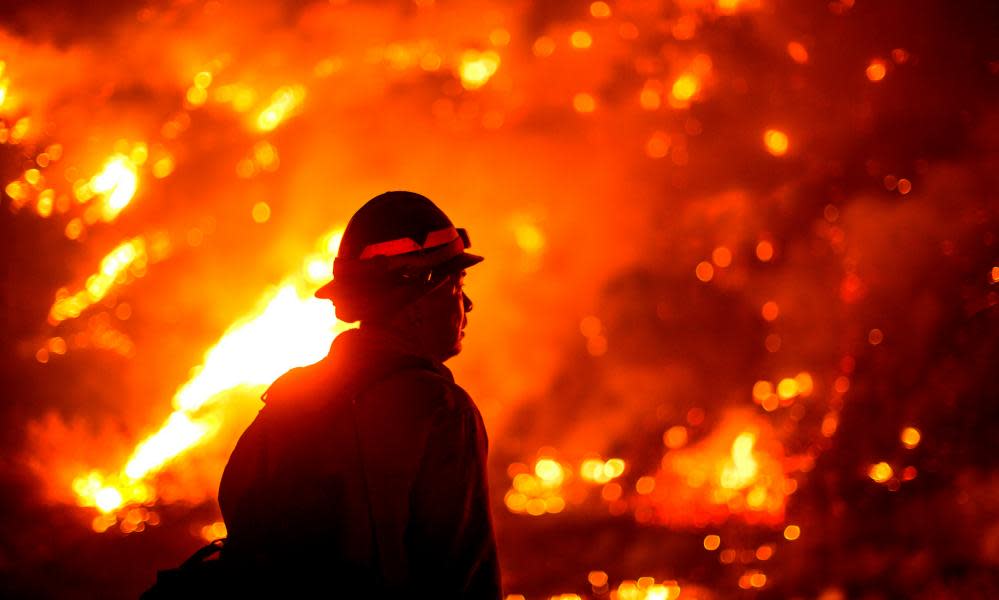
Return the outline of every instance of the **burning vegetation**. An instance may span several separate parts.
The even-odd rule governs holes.
[[[136,6],[119,3],[96,15],[68,2],[0,8],[0,156],[8,387],[6,497],[3,595],[131,597],[200,544],[226,535],[214,499],[222,466],[267,385],[287,369],[319,360],[345,326],[312,292],[329,279],[345,220],[365,199],[390,188],[427,193],[463,223],[488,261],[467,279],[475,304],[464,352],[452,365],[482,410],[490,433],[491,483],[507,599],[608,598],[619,600],[749,597],[956,597],[999,594],[999,467],[991,450],[999,430],[996,398],[998,265],[995,7],[931,2],[712,0],[511,3],[434,1],[250,3],[157,0]]]

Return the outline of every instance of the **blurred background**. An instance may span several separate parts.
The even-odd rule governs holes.
[[[287,369],[319,360],[344,325],[310,292],[329,279],[340,231],[364,200],[389,189],[411,189],[436,200],[488,259],[469,273],[466,289],[474,301],[464,352],[448,364],[482,410],[489,434],[493,506],[507,599],[844,598],[982,598],[999,596],[999,347],[999,243],[997,230],[999,11],[995,2],[871,0],[653,0],[512,2],[425,0],[259,2],[156,0],[102,3],[6,1],[0,10],[0,264],[3,281],[0,427],[0,595],[10,598],[131,598],[223,530],[215,498],[222,467],[267,384]]]

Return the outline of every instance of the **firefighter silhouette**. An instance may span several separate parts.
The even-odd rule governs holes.
[[[472,303],[462,288],[466,270],[484,259],[468,252],[469,238],[430,199],[412,192],[391,190],[370,200],[348,221],[333,268],[334,279],[315,294],[333,301],[338,319],[360,325],[337,336],[327,356],[318,363],[287,372],[264,393],[265,406],[238,441],[221,480],[219,500],[229,536],[222,551],[222,562],[238,566],[242,586],[285,594],[315,590],[332,597],[375,597],[405,593],[438,598],[502,598],[486,477],[487,436],[478,408],[442,363],[459,352]]]

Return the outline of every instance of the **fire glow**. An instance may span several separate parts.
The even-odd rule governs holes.
[[[177,457],[191,450],[216,433],[219,425],[215,402],[224,401],[223,393],[239,386],[262,387],[290,368],[314,362],[325,355],[335,334],[345,329],[333,316],[328,304],[312,297],[313,288],[328,277],[315,268],[315,264],[331,264],[343,232],[337,229],[320,239],[317,252],[305,258],[304,269],[284,280],[277,288],[261,299],[261,309],[234,324],[206,354],[195,375],[178,389],[173,400],[174,410],[160,429],[139,443],[122,469],[111,473],[92,471],[73,480],[73,489],[81,506],[93,506],[104,515],[95,517],[93,527],[102,532],[117,521],[106,516],[125,511],[135,506],[156,504],[155,475]],[[129,521],[122,521],[123,531]]]
[[[15,383],[10,411],[28,441],[5,449],[36,478],[39,494],[11,499],[12,531],[33,542],[17,549],[36,574],[70,551],[133,548],[135,573],[153,564],[154,541],[195,544],[226,535],[214,498],[223,465],[263,388],[288,368],[320,359],[344,324],[311,292],[329,278],[339,230],[323,233],[376,193],[405,187],[429,195],[467,228],[487,261],[468,278],[475,305],[463,354],[449,365],[477,403],[489,431],[490,479],[502,564],[516,598],[724,598],[744,593],[788,597],[975,595],[999,562],[988,506],[995,505],[994,427],[982,420],[994,376],[980,367],[997,353],[986,341],[999,300],[995,198],[995,58],[985,10],[966,3],[779,3],[756,0],[548,3],[348,2],[245,3],[164,1],[143,4],[14,3],[0,12],[0,186],[4,206],[5,312]],[[108,555],[95,553],[42,584],[84,583],[49,595],[97,594]],[[908,515],[959,515],[952,524],[911,528]],[[38,513],[68,525],[49,540]],[[585,556],[586,565],[551,557]]]

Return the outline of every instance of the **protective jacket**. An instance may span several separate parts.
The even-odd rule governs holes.
[[[240,439],[224,471],[218,497],[229,536],[222,558],[248,567],[242,570],[253,585],[283,594],[303,589],[326,597],[365,598],[413,593],[413,597],[501,599],[498,562],[490,513],[486,474],[487,437],[479,410],[443,364],[406,352],[389,336],[357,328],[338,335],[324,361],[290,371],[276,381],[264,395],[265,406]]]

